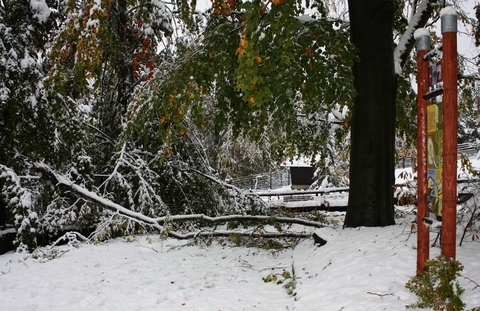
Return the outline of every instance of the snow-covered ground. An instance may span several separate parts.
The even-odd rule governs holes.
[[[129,237],[109,241],[99,245],[73,243],[52,248],[41,248],[33,254],[8,253],[0,256],[0,311],[23,310],[199,310],[213,311],[222,310],[297,310],[302,311],[317,310],[334,311],[345,310],[404,310],[406,305],[416,301],[416,296],[405,288],[406,283],[416,272],[416,234],[412,222],[416,219],[412,213],[403,213],[396,225],[382,228],[341,228],[344,212],[329,213],[330,227],[317,229],[295,226],[295,230],[316,233],[328,242],[322,247],[314,246],[312,239],[296,241],[292,247],[282,250],[266,250],[253,247],[238,247],[226,239],[214,242],[208,246],[203,243],[189,245],[187,241],[169,239],[163,240],[157,235]],[[480,240],[467,239],[457,250],[457,259],[465,266],[459,281],[466,290],[462,297],[469,310],[480,307]],[[439,247],[431,247],[431,259],[440,253]],[[460,239],[463,228],[459,227],[457,232]],[[438,235],[431,233],[432,242]],[[288,289],[293,289],[293,294],[289,296]],[[276,281],[265,282],[275,277]]]
[[[398,219],[397,225],[381,228],[334,229],[330,227],[314,230],[317,234],[327,240],[327,244],[321,247],[314,246],[312,239],[302,240],[294,247],[279,251],[234,246],[231,242],[215,242],[211,245],[186,245],[187,242],[170,239],[162,240],[157,236],[139,236],[113,240],[100,245],[85,244],[57,246],[54,250],[58,257],[49,261],[41,257],[51,253],[52,249],[44,248],[34,255],[10,253],[0,256],[0,310],[218,310],[333,310],[405,310],[405,305],[416,301],[416,297],[405,288],[405,283],[415,274],[416,260],[416,236],[411,227],[414,215]],[[480,241],[469,241],[457,248],[457,259],[462,262],[465,268],[459,280],[466,290],[462,298],[469,308],[480,307]],[[285,270],[292,278],[281,284],[262,280],[275,274],[280,281]],[[293,279],[295,280],[294,294],[289,296],[284,286]],[[435,246],[431,251],[431,258],[439,254],[439,249]],[[340,212],[336,214],[337,221],[341,220]]]

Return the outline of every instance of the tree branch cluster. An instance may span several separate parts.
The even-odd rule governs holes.
[[[259,215],[232,215],[212,217],[203,214],[175,215],[153,218],[126,208],[74,183],[65,176],[56,172],[50,167],[44,163],[37,162],[34,167],[41,171],[59,187],[72,191],[77,195],[88,201],[95,203],[123,217],[127,218],[143,225],[149,226],[173,238],[182,239],[189,239],[199,237],[211,236],[216,237],[227,237],[233,234],[237,235],[248,236],[257,235],[263,238],[274,238],[285,237],[306,238],[311,236],[311,234],[305,233],[283,232],[247,232],[227,230],[201,231],[202,230],[184,233],[172,230],[165,225],[169,223],[200,222],[207,222],[213,224],[244,221],[253,222],[264,224],[275,224],[275,223],[304,225],[309,227],[320,228],[326,226],[318,222],[309,220],[290,217],[283,217]]]

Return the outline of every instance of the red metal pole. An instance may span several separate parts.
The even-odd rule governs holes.
[[[443,182],[442,186],[443,194],[442,221],[442,254],[448,259],[455,259],[456,255],[456,216],[457,194],[457,88],[457,16],[455,10],[451,7],[445,7],[441,13],[441,24],[443,39],[443,43],[442,76],[444,92],[443,99],[443,120],[444,124],[443,143]]]
[[[429,258],[429,228],[423,222],[423,218],[428,216],[427,191],[427,112],[427,104],[429,102],[422,97],[429,91],[429,61],[423,59],[430,49],[430,37],[426,29],[420,29],[415,33],[417,53],[417,103],[418,101],[417,113],[417,201],[417,273],[425,272],[425,263]]]

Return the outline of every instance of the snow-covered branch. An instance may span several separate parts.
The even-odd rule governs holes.
[[[142,214],[128,209],[118,204],[100,196],[94,192],[88,190],[81,186],[76,184],[65,176],[59,174],[52,169],[44,163],[36,162],[34,165],[35,167],[48,175],[48,176],[56,181],[58,185],[65,187],[81,196],[82,197],[87,200],[98,204],[121,215],[136,219],[148,224],[161,231],[163,231],[164,227],[159,225],[153,218],[147,216]]]
[[[212,217],[202,214],[192,214],[188,215],[181,215],[167,216],[154,219],[158,224],[163,224],[166,222],[178,222],[197,221],[201,221],[213,223],[222,223],[232,221],[252,221],[268,223],[282,223],[297,224],[319,228],[325,227],[326,226],[318,222],[309,220],[296,218],[286,217],[267,216],[261,215],[232,215]]]
[[[437,2],[437,0],[422,0],[418,6],[417,10],[410,20],[406,31],[401,37],[399,42],[394,52],[395,69],[396,75],[401,75],[402,69],[406,62],[410,53],[415,45],[415,40],[413,36],[416,29],[424,27],[428,21],[432,14],[434,8],[433,4]]]
[[[76,184],[65,176],[56,172],[50,167],[44,163],[37,162],[34,166],[55,182],[59,186],[66,188],[80,196],[84,199],[100,205],[105,208],[121,216],[142,224],[150,226],[171,237],[179,239],[187,239],[202,236],[228,236],[232,234],[247,235],[258,235],[264,238],[289,237],[306,237],[310,234],[286,232],[270,233],[266,232],[258,233],[253,233],[233,231],[220,231],[216,230],[208,231],[202,231],[198,230],[194,232],[183,233],[171,230],[164,225],[167,223],[184,222],[191,221],[215,223],[220,223],[240,221],[251,221],[263,224],[285,223],[292,224],[296,224],[318,228],[325,227],[319,222],[290,217],[282,217],[259,215],[232,215],[212,217],[202,214],[180,215],[167,216],[154,218],[126,208]]]
[[[169,236],[174,237],[178,239],[191,239],[201,237],[229,237],[233,235],[239,236],[269,238],[308,238],[312,235],[308,233],[284,232],[264,232],[238,231],[233,231],[229,230],[225,231],[218,230],[216,231],[203,231],[183,233],[174,232],[176,235],[171,235],[169,231]]]

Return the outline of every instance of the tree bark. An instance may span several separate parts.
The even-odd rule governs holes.
[[[349,0],[349,9],[351,28],[351,39],[358,49],[359,61],[353,66],[354,83],[357,93],[354,103],[352,114],[350,174],[350,191],[345,226],[349,227],[368,226],[385,226],[394,224],[394,209],[393,198],[394,172],[395,120],[396,79],[394,65],[393,27],[394,13],[394,5],[392,0]]]

